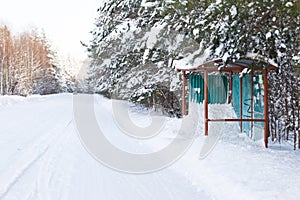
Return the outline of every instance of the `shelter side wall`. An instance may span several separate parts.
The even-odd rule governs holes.
[[[221,75],[209,75],[208,80],[208,86],[209,84],[208,93],[209,98],[208,100],[209,104],[223,104],[227,102],[228,94],[228,77]],[[190,97],[190,102],[199,103],[203,103],[204,99],[204,78],[202,74],[195,73],[191,73],[189,77],[190,92],[189,99]]]
[[[242,119],[250,119],[252,114],[253,119],[263,119],[264,109],[263,101],[264,97],[263,84],[263,79],[262,75],[253,75],[253,87],[251,87],[251,76],[247,75],[243,76],[242,87],[242,94],[240,94],[240,79],[239,75],[233,75],[232,80],[233,80],[232,97],[232,105],[237,116],[239,118],[241,117],[240,106],[242,103]],[[264,123],[260,122],[242,122],[242,131],[246,133],[247,135],[255,140],[263,139],[263,131]],[[242,95],[242,102],[240,102],[240,95]],[[250,108],[252,103],[252,109]],[[253,91],[250,90],[253,89]]]

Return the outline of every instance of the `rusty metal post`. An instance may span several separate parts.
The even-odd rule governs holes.
[[[251,100],[250,104],[252,105],[250,105],[251,119],[255,118],[254,117],[254,110],[253,105],[254,101],[253,100],[254,93],[253,89],[254,91],[253,79],[254,75],[253,70],[252,68],[251,73],[250,87],[251,91],[250,93],[251,95]],[[254,130],[254,123],[255,122],[251,121],[251,137],[252,137],[254,133],[253,128]]]
[[[186,73],[184,70],[182,73],[182,116],[185,116],[186,114]]]
[[[204,126],[205,136],[208,136],[208,73],[206,69],[204,72]]]
[[[241,77],[240,80],[240,118],[242,121],[243,117],[243,86],[242,88],[243,82],[243,77]],[[243,130],[243,123],[241,120],[240,125],[240,132],[244,131]]]
[[[268,148],[268,141],[269,129],[268,118],[269,120],[268,115],[268,73],[267,69],[264,69],[264,121],[265,119],[264,126],[264,139],[265,147]]]
[[[232,100],[232,79],[233,73],[231,70],[229,80],[229,93],[228,100],[228,104],[231,104]]]

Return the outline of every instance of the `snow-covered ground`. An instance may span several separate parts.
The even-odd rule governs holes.
[[[202,131],[204,125],[200,115],[199,126],[194,143],[182,158],[172,165],[155,173],[135,175],[118,172],[104,166],[98,162],[85,150],[80,141],[73,118],[72,95],[68,94],[46,96],[20,97],[0,97],[0,119],[1,123],[0,136],[0,199],[47,199],[51,200],[64,199],[131,199],[164,199],[231,199],[300,199],[300,156],[299,151],[293,151],[275,146],[268,149],[263,148],[262,142],[253,142],[243,135],[239,133],[237,123],[215,123],[210,126],[210,137],[204,137]],[[117,127],[112,116],[111,101],[97,95],[95,99],[95,113],[100,126],[105,130],[110,130],[109,140],[120,148],[132,152],[148,152],[155,151],[170,143],[180,127],[182,120],[167,118],[164,128],[160,135],[152,139],[140,141],[124,135]],[[230,116],[234,114],[228,105],[210,105],[211,117]],[[138,124],[147,124],[149,119],[143,110],[133,109],[130,113],[131,118]],[[207,154],[201,154],[203,146],[211,143],[214,148]],[[193,114],[189,117],[193,120]]]

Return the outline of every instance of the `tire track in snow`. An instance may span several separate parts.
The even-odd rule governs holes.
[[[1,192],[0,190],[0,199],[4,198],[15,184],[17,183],[26,172],[27,171],[46,153],[49,147],[47,147],[44,149],[38,154],[21,169],[9,182],[4,188],[3,187]]]
[[[40,168],[37,181],[36,184],[36,190],[38,199],[52,200],[51,199],[51,197],[48,192],[47,194],[45,193],[44,192],[42,197],[40,197],[40,191],[45,192],[49,189],[49,185],[50,185],[54,178],[54,172],[55,168],[53,168],[58,161],[59,163],[59,158],[61,155],[57,153],[60,149],[62,153],[63,152],[62,150],[67,146],[63,145],[63,142],[68,140],[67,139],[70,135],[71,131],[67,131],[68,127],[72,124],[73,120],[72,118],[63,129],[60,133],[60,137],[55,140],[55,142],[51,144],[51,148],[45,156],[45,162],[43,162],[41,167]],[[54,185],[58,185],[61,181],[59,181],[59,182]],[[62,189],[61,187],[58,188]]]
[[[23,162],[22,163],[23,159],[17,161],[17,163],[13,163],[18,166],[22,166],[17,172],[13,171],[13,175],[9,177],[3,177],[9,180],[6,180],[6,185],[3,186],[5,187],[0,188],[0,199],[4,198],[11,190],[21,179],[26,173],[32,167],[45,155],[53,143],[53,142],[57,141],[56,135],[63,135],[58,138],[60,138],[64,135],[58,133],[65,132],[65,129],[70,125],[73,120],[74,119],[70,119],[63,128],[62,131],[56,131],[58,132],[55,134],[50,134],[54,132],[50,131],[46,135],[37,141],[36,142],[33,146],[34,147],[29,149],[21,156],[24,158],[33,158],[28,161]],[[45,144],[44,146],[44,142],[50,140],[51,142]],[[38,153],[35,152],[38,151]]]

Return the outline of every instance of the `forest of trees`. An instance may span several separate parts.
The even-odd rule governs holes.
[[[150,106],[157,106],[167,110],[168,114],[181,113],[178,109],[178,101],[174,100],[174,94],[180,100],[180,76],[174,70],[176,62],[187,58],[190,65],[197,63],[197,59],[203,55],[205,51],[209,50],[209,55],[207,59],[222,58],[224,62],[241,58],[249,53],[253,53],[267,61],[271,58],[278,66],[278,70],[269,73],[270,97],[270,135],[273,141],[292,141],[295,148],[298,143],[300,149],[299,119],[300,121],[299,103],[300,31],[300,3],[296,0],[256,0],[235,0],[200,0],[196,1],[176,0],[169,1],[155,0],[108,0],[98,10],[98,17],[95,23],[95,28],[91,32],[93,38],[89,44],[85,44],[92,62],[89,69],[88,82],[90,92],[100,93],[117,98],[127,99]]]
[[[63,69],[57,61],[55,53],[52,51],[45,34],[33,30],[14,35],[11,32],[7,26],[2,26],[0,29],[0,95],[21,95],[26,96],[32,94],[51,94],[61,92],[72,92],[75,79]]]

